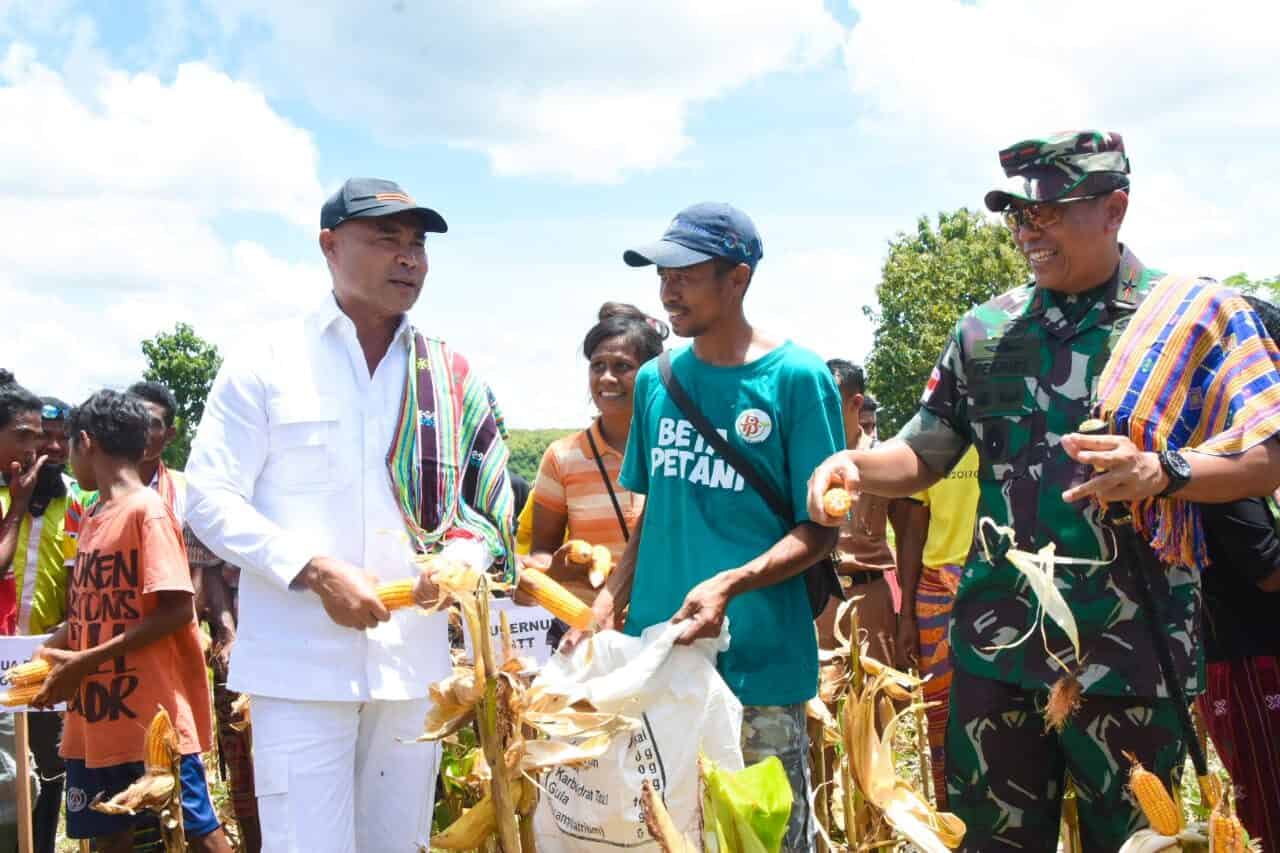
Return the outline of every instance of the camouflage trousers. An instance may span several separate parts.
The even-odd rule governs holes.
[[[803,704],[783,706],[743,706],[742,746],[744,765],[749,766],[776,755],[785,768],[793,793],[792,809],[786,835],[781,848],[782,853],[812,853],[815,828],[812,823],[808,795],[810,784],[808,735],[805,708]]]
[[[1013,851],[1020,853],[1054,853],[1057,849],[1062,798],[1068,774],[1076,791],[1083,849],[1092,853],[1114,853],[1135,830],[1147,824],[1126,786],[1129,764],[1122,751],[1132,753],[1167,784],[1183,765],[1186,749],[1173,700],[1088,695],[1061,734],[1046,732],[1042,712],[1048,693],[978,677],[956,668],[952,682],[946,744],[946,766],[951,810],[966,822],[967,830],[961,850],[970,853]]]

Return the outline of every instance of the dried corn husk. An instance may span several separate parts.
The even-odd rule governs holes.
[[[249,694],[240,694],[232,703],[231,708],[232,720],[229,727],[238,732],[243,732],[251,727],[251,699]]]
[[[104,802],[100,794],[90,805],[93,810],[110,815],[135,815],[144,809],[158,814],[165,853],[178,853],[186,850],[182,821],[181,790],[179,783],[179,763],[181,759],[177,736],[168,713],[163,707],[159,707],[149,726],[145,742],[145,774],[123,791]]]

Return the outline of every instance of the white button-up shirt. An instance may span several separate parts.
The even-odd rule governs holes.
[[[412,609],[393,612],[392,620],[366,632],[339,626],[328,617],[316,593],[288,586],[312,557],[324,555],[345,560],[386,581],[415,576],[414,554],[389,477],[386,463],[405,389],[413,334],[405,318],[371,377],[353,325],[330,294],[318,310],[265,334],[266,342],[252,357],[224,365],[212,387],[188,464],[188,522],[198,538],[220,557],[241,568],[238,636],[232,652],[229,686],[236,691],[282,698],[334,701],[419,698],[450,669],[446,616]]]

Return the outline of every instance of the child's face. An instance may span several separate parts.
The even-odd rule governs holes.
[[[91,438],[86,432],[81,431],[72,437],[70,444],[69,466],[72,474],[82,488],[90,491],[98,489],[98,485],[92,463],[92,456],[96,451]]]

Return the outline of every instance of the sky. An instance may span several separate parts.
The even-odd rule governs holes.
[[[765,254],[746,300],[749,320],[829,357],[865,358],[873,330],[865,318],[890,239],[925,215],[980,204],[983,193],[1002,182],[996,151],[1018,140],[1071,127],[1122,132],[1133,167],[1133,194],[1122,238],[1149,265],[1191,274],[1279,274],[1280,65],[1273,61],[1280,6],[1269,2],[1119,2],[1089,7],[1039,0],[698,0],[489,0],[272,1],[228,0],[0,0],[0,362],[30,389],[76,402],[98,387],[123,387],[141,376],[141,341],[184,321],[229,355],[277,321],[318,304],[330,287],[316,240],[320,204],[350,175],[388,177],[448,219],[449,233],[428,236],[430,274],[411,320],[466,355],[493,387],[512,427],[583,425],[590,414],[581,342],[603,301],[624,300],[661,316],[655,274],[623,265],[624,249],[658,238],[676,210],[702,200],[727,201],[749,212],[761,231]]]

